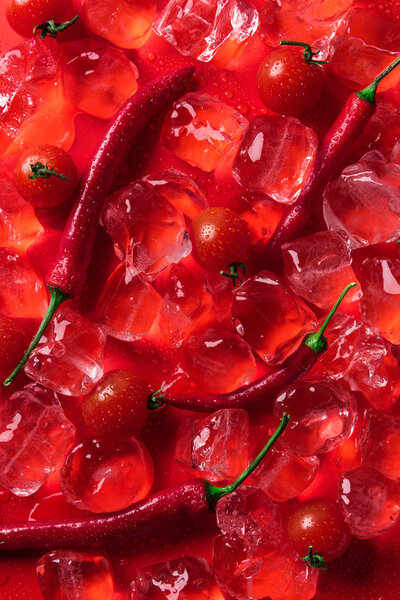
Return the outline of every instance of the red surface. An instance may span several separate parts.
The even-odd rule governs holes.
[[[321,574],[316,600],[395,600],[399,598],[400,572],[396,567],[400,558],[400,523],[389,532],[376,539],[365,541],[353,540],[347,553],[344,557],[330,564],[328,572]],[[184,555],[204,556],[209,561],[211,557],[211,539],[216,533],[214,517],[210,513],[208,525],[195,524],[174,533],[169,540],[159,541],[154,539],[133,548],[109,548],[108,553],[113,565],[116,582],[115,600],[127,600],[127,589],[137,570],[142,566]],[[240,67],[233,71],[219,71],[211,65],[196,64],[202,89],[235,107],[248,118],[265,111],[256,94],[256,74],[259,64],[267,52],[256,36],[240,59]],[[141,375],[155,390],[176,362],[174,352],[146,340],[132,344],[109,339],[106,348],[106,370],[117,368],[128,368]],[[180,471],[172,459],[180,416],[179,411],[167,408],[150,415],[146,427],[140,436],[152,455],[155,465],[155,490],[184,480],[188,477]],[[226,204],[229,198],[241,190],[226,171],[214,176],[190,167],[157,145],[151,155],[137,151],[130,162],[129,179],[139,172],[157,171],[165,167],[177,167],[192,176],[203,190],[207,190],[210,204]],[[24,519],[77,514],[76,510],[65,502],[60,494],[58,476],[53,476],[34,497],[23,499],[0,494],[0,523]],[[35,565],[40,554],[34,554],[0,555],[0,600],[40,600],[41,596],[35,574]],[[170,49],[166,42],[153,36],[143,49],[128,52],[140,70],[139,85],[163,71],[171,70],[192,62]],[[304,123],[315,128],[319,134],[327,130],[348,93],[332,79],[328,81],[322,99],[315,108],[302,119]],[[75,119],[77,136],[71,152],[80,171],[85,167],[106,124],[95,117],[79,115]],[[114,261],[109,241],[100,231],[95,256],[102,258],[93,264],[82,304],[83,309],[91,310]],[[325,496],[334,499],[337,492],[338,475],[335,456],[329,455],[322,459],[323,467],[303,497]],[[5,21],[4,12],[0,10],[0,50],[6,50],[21,39],[12,32]],[[78,399],[69,399],[64,402],[65,410],[80,428],[80,440],[88,433],[79,418]],[[257,435],[250,436],[254,443],[261,444],[261,429],[251,416],[251,425]],[[42,269],[46,267],[45,243],[39,256]],[[23,375],[12,387],[12,392],[24,384]],[[37,324],[25,322],[30,334]],[[54,245],[55,232],[49,232],[49,238]]]

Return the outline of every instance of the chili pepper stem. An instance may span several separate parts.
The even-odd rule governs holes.
[[[221,498],[237,489],[252,473],[262,461],[270,449],[272,447],[283,432],[290,420],[290,416],[284,413],[278,427],[267,443],[258,455],[244,472],[239,476],[235,482],[224,487],[218,487],[214,486],[207,481],[205,485],[206,493],[206,497],[211,509],[214,509],[217,503]]]
[[[400,57],[399,57],[381,73],[376,77],[372,83],[362,90],[355,93],[359,98],[368,102],[373,105],[375,105],[375,98],[378,86],[381,81],[397,67],[400,63]]]
[[[39,37],[41,39],[45,38],[48,35],[54,38],[56,37],[58,33],[62,32],[73,24],[79,19],[79,15],[77,15],[69,21],[61,23],[55,22],[54,20],[50,20],[46,22],[40,24],[34,27],[33,31],[33,35],[35,35],[38,29],[43,31]]]
[[[327,346],[327,341],[325,337],[324,338],[324,333],[332,318],[339,306],[345,296],[349,290],[358,284],[354,282],[350,282],[342,292],[326,318],[320,329],[316,332],[308,334],[304,340],[304,344],[312,349],[316,353],[326,350]]]
[[[47,165],[43,165],[41,162],[37,162],[30,165],[31,174],[27,175],[29,179],[34,180],[38,178],[49,178],[50,176],[54,176],[66,181],[70,179],[65,176],[54,171],[54,167],[49,169]]]
[[[61,304],[63,302],[71,297],[71,295],[67,294],[58,288],[52,286],[48,286],[50,294],[50,302],[45,315],[36,334],[20,362],[8,378],[3,383],[4,387],[10,385],[16,376],[26,363],[28,360],[30,355],[36,347],[39,341],[57,309]]]
[[[329,61],[315,60],[312,58],[316,55],[321,51],[313,51],[311,46],[306,43],[295,41],[285,41],[281,41],[279,45],[300,46],[304,48],[303,56],[307,64],[313,64],[317,65],[321,67],[325,64],[328,64]]]

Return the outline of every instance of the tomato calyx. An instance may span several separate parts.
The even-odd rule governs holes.
[[[312,58],[320,53],[319,49],[318,51],[313,51],[311,46],[306,43],[294,41],[281,41],[279,45],[299,46],[304,47],[303,56],[307,64],[312,65],[317,65],[323,68],[323,65],[329,63],[329,61],[315,60]]]
[[[51,37],[56,38],[58,33],[59,33],[70,27],[73,24],[79,19],[79,15],[76,15],[72,20],[61,23],[52,20],[42,23],[34,27],[33,31],[33,35],[35,35],[37,31],[42,31],[38,39],[43,39],[48,35]]]
[[[54,176],[66,181],[69,181],[69,178],[61,174],[54,171],[54,166],[49,169],[48,165],[44,165],[42,162],[37,162],[30,165],[31,174],[27,175],[29,179],[34,180],[40,178],[49,178],[50,176]]]
[[[327,569],[324,558],[321,554],[313,552],[313,547],[311,544],[308,549],[308,555],[301,558],[309,567],[314,569],[327,571]]]
[[[150,411],[155,411],[160,409],[164,407],[165,405],[164,400],[163,402],[164,396],[164,395],[162,391],[163,387],[162,385],[159,389],[154,392],[152,392],[149,396],[147,404],[147,409]]]
[[[234,262],[229,265],[229,272],[223,271],[225,270],[220,270],[220,274],[226,277],[231,279],[233,283],[233,287],[236,287],[236,282],[238,281],[240,285],[243,281],[246,273],[246,266],[242,263],[238,263]]]

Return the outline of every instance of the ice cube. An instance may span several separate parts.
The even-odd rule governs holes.
[[[198,557],[185,556],[170,561],[144,567],[137,572],[132,583],[132,593],[131,600],[223,600],[223,597],[217,585],[211,570],[205,559]]]
[[[223,409],[201,419],[189,417],[182,422],[178,436],[175,457],[180,466],[193,475],[212,482],[233,481],[245,470],[248,464],[249,424],[249,419],[246,411],[239,409]]]
[[[0,409],[0,484],[17,496],[29,496],[36,492],[61,463],[68,449],[72,445],[75,435],[75,427],[67,418],[55,393],[35,383],[25,386],[23,390],[15,393],[8,399],[2,402]]]
[[[378,151],[388,160],[392,162],[400,162],[393,159],[392,153],[396,144],[400,138],[400,107],[395,104],[383,102],[379,102],[377,106],[374,114],[361,134],[354,147],[358,155],[361,156],[372,150]]]
[[[398,518],[400,509],[400,494],[399,483],[389,479],[371,467],[361,467],[343,474],[340,480],[338,502],[346,521],[350,527],[353,534],[357,537],[364,539],[378,536],[394,526]]]
[[[323,231],[285,244],[282,248],[285,275],[289,282],[290,287],[300,296],[309,302],[321,308],[330,309],[333,305],[344,288],[348,283],[355,280],[355,275],[350,264],[350,244],[344,233],[335,231]],[[344,303],[358,300],[361,296],[361,289],[357,287],[345,296]]]
[[[294,202],[300,193],[301,189],[309,174],[317,151],[318,141],[316,133],[295,118],[277,115],[264,115],[253,118],[247,129],[235,158],[233,166],[233,176],[239,184],[251,190],[265,193],[275,200],[285,204],[290,204]]]
[[[236,334],[221,327],[200,330],[192,334],[185,342],[183,348],[185,369],[193,381],[204,391],[210,393],[227,393],[250,382],[254,377],[256,370],[255,360],[249,345]]]
[[[184,161],[207,172],[213,171],[217,166],[221,169],[221,161],[226,164],[233,158],[248,124],[247,119],[230,106],[205,93],[189,93],[175,103],[173,108],[165,118],[162,133],[162,141],[163,145]]]
[[[400,393],[400,369],[396,359],[391,352],[390,345],[361,321],[356,319],[349,315],[338,313],[332,321],[327,332],[328,349],[321,357],[311,373],[312,377],[325,377],[346,382],[351,390],[362,392],[372,406],[378,410],[389,410],[398,400]]]
[[[345,231],[357,244],[373,244],[386,240],[396,238],[400,230],[400,165],[388,162],[378,151],[370,151],[359,162],[344,169],[339,177],[327,186],[324,196],[324,218],[329,229]]]
[[[161,35],[183,55],[189,55],[203,62],[208,62],[216,56],[218,66],[224,67],[237,57],[247,42],[256,31],[259,23],[259,17],[256,8],[246,0],[170,0],[157,19],[154,28],[157,34]]]
[[[62,89],[57,58],[57,44],[47,38],[45,40],[32,37],[0,56],[0,154],[5,152],[12,153],[40,144],[50,144],[67,148],[72,144],[74,137],[73,114],[66,104]]]
[[[237,538],[228,538],[221,535],[214,538],[213,555],[213,569],[218,582],[222,590],[237,600],[301,600],[311,600],[315,596],[318,577],[318,570],[309,567],[296,556],[290,554],[281,549],[274,549],[267,551],[255,551],[242,540]]]
[[[400,420],[391,415],[380,414],[373,411],[368,411],[366,417],[365,423],[360,438],[360,442],[363,466],[368,466],[391,478],[396,479],[400,479]]]
[[[110,336],[127,341],[133,341],[141,338],[149,333],[159,314],[162,304],[162,298],[153,286],[139,275],[132,277],[125,264],[121,263],[110,276],[105,285],[97,307],[97,323],[103,332]]]
[[[390,17],[390,8],[387,14],[373,10],[369,7],[353,6],[350,10],[342,27],[332,42],[333,54],[330,61],[330,69],[351,89],[360,90],[370,84],[375,78],[379,74],[397,58],[400,41],[400,24]],[[399,80],[399,72],[395,70],[382,81],[379,90],[383,91],[395,85]]]
[[[232,316],[238,332],[261,358],[269,364],[280,364],[297,349],[306,333],[313,328],[314,315],[305,303],[286,288],[278,277],[271,272],[265,270],[248,279],[238,288],[234,292],[234,301],[232,311]]]
[[[0,246],[13,247],[22,252],[26,250],[27,246],[44,230],[35,215],[34,208],[28,203],[24,201],[18,193],[11,179],[4,173],[0,173]]]
[[[240,215],[246,222],[250,231],[252,244],[262,241],[265,244],[274,232],[283,214],[283,208],[281,204],[276,202],[266,195],[261,193],[253,192],[245,192],[230,199],[229,208]]]
[[[240,487],[235,491],[225,496],[217,503],[216,510],[217,525],[226,538],[239,539],[250,549],[254,551],[260,550],[265,551],[275,548],[281,548],[286,549],[287,543],[285,539],[283,525],[283,517],[280,505],[269,499],[261,489],[249,485],[245,485]]]
[[[27,258],[18,252],[14,248],[6,247],[0,247],[0,278],[2,282],[0,294],[0,314],[14,318],[41,318],[45,314],[47,307],[47,293],[42,279],[33,267]]]
[[[329,54],[329,43],[344,20],[348,10],[352,4],[352,0],[336,0],[332,2],[324,0],[267,0],[260,14],[260,36],[266,45],[276,48],[282,40],[302,40],[322,50],[317,59],[326,59]]]
[[[178,262],[191,252],[191,242],[188,235],[183,214],[176,210],[154,186],[142,180],[130,184],[112,195],[108,200],[102,213],[102,222],[113,240],[117,255],[122,259],[126,260],[131,278],[142,273],[150,279],[154,279],[158,273],[172,263]]]
[[[103,42],[91,39],[85,39],[61,44],[62,60],[62,80],[66,96],[73,105],[79,110],[104,119],[110,119],[131,95],[136,93],[138,86],[137,79],[139,75],[138,70],[134,63],[130,61],[122,51]]]
[[[400,344],[400,258],[388,258],[380,254],[378,249],[376,256],[364,257],[360,248],[353,256],[353,266],[362,289],[363,293],[359,306],[362,319],[370,326],[373,331],[379,333],[390,342],[394,344]]]
[[[69,452],[61,471],[61,489],[67,501],[82,510],[86,510],[97,513],[118,511],[146,497],[152,487],[154,479],[154,470],[152,458],[145,447],[140,441],[133,437],[117,440],[109,436],[100,438],[87,439],[77,445]]]
[[[172,265],[159,316],[159,326],[165,341],[174,346],[180,346],[185,339],[190,335],[194,328],[198,328],[207,320],[207,316],[211,305],[211,297],[207,292],[203,284],[196,279],[189,269],[188,269],[181,263]]]
[[[352,434],[357,418],[356,401],[352,394],[337,382],[329,380],[323,381],[301,381],[288,387],[280,393],[274,401],[273,409],[276,422],[280,422],[283,412],[291,416],[289,424],[280,439],[280,445],[286,450],[298,456],[309,456],[329,452],[339,445]]]
[[[64,303],[58,309],[26,366],[25,371],[29,377],[51,389],[68,396],[79,396],[89,392],[101,378],[103,374],[103,358],[105,337],[97,327],[91,323],[74,309],[70,303]]]
[[[38,578],[41,591],[45,600],[93,600],[112,600],[114,589],[110,563],[105,557],[95,552],[84,552],[76,550],[55,550],[46,554],[39,559],[36,569],[36,573]]]
[[[151,32],[152,23],[156,12],[156,0],[147,0],[144,3],[139,0],[82,0],[81,13],[89,30],[95,34],[100,36],[108,40],[117,46],[128,49],[140,47],[145,44]]]
[[[175,209],[183,214],[191,220],[200,212],[209,206],[206,197],[193,180],[187,175],[175,169],[168,169],[158,174],[145,176],[144,180],[155,188],[156,192],[164,197]]]
[[[296,497],[304,491],[312,482],[316,476],[319,465],[319,460],[316,456],[300,457],[288,453],[283,451],[272,448],[259,466],[252,474],[252,479],[264,492],[268,497],[277,502],[284,502]]]

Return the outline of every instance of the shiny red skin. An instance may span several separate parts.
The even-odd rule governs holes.
[[[319,353],[315,353],[307,346],[303,344],[283,364],[248,385],[241,387],[229,393],[222,394],[192,395],[163,398],[163,402],[181,409],[202,412],[212,412],[220,409],[235,408],[247,408],[258,403],[265,403],[274,397],[286,386],[300,379],[309,372],[319,357]]]
[[[47,284],[73,296],[78,295],[82,289],[90,262],[96,233],[103,204],[108,196],[120,166],[124,162],[128,150],[154,117],[168,111],[172,104],[185,92],[194,72],[194,68],[188,67],[163,75],[138,91],[135,95],[128,99],[111,122],[82,180],[75,203],[64,231],[56,261],[46,277]]]
[[[375,112],[376,106],[367,101],[360,98],[355,94],[351,94],[341,112],[319,146],[315,160],[310,174],[297,200],[283,217],[274,233],[265,246],[264,253],[265,266],[275,269],[282,263],[281,246],[301,236],[302,231],[311,217],[314,208],[320,210],[322,194],[327,184],[341,168],[353,144],[360,135]]]
[[[19,193],[23,199],[31,204],[35,207],[44,208],[51,208],[62,204],[72,199],[77,186],[78,180],[77,169],[70,155],[62,149],[55,146],[44,145],[32,148],[22,153],[15,167],[13,176],[15,185]],[[32,174],[31,165],[39,162],[50,170],[51,170],[68,178],[68,180],[63,180],[55,176],[41,177],[34,179],[28,178]]]
[[[69,20],[74,16],[72,3],[67,0],[6,0],[5,8],[7,20],[14,31],[24,37],[32,37],[34,27],[47,21],[52,19],[58,22],[63,22]]]
[[[99,435],[117,435],[126,433],[130,435],[137,435],[145,425],[147,418],[147,400],[150,393],[150,389],[140,376],[126,370],[116,370],[107,372],[91,392],[83,398],[81,409],[85,423],[93,429]]]
[[[53,519],[37,521],[28,521],[0,527],[0,551],[37,548],[44,549],[66,548],[107,542],[122,536],[135,543],[148,538],[177,525],[195,522],[211,510],[206,498],[205,481],[197,480],[181,484],[172,488],[168,488],[121,511],[102,515],[62,519]]]
[[[307,555],[309,546],[312,545],[315,553],[321,554],[326,562],[333,560],[341,556],[346,552],[351,540],[351,533],[337,504],[331,500],[323,498],[314,498],[303,503],[292,512],[288,518],[288,522],[287,529],[289,538],[295,549],[302,556]]]
[[[314,64],[307,62],[303,55],[303,51],[298,48],[285,46],[271,52],[261,64],[257,76],[257,85],[258,93],[263,103],[270,109],[280,114],[294,116],[298,116],[311,109],[317,102],[321,96],[324,84],[324,77],[322,65]]]
[[[247,256],[251,241],[250,232],[246,223],[240,216],[230,209],[223,207],[211,207],[200,212],[193,220],[191,227],[192,232],[193,254],[196,261],[204,268],[211,271],[217,271],[228,268],[231,263],[244,261]]]

